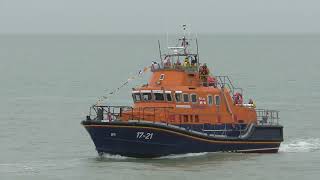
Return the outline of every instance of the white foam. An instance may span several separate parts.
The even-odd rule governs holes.
[[[191,153],[181,154],[173,155],[163,156],[156,159],[176,159],[183,158],[194,157],[203,156],[209,154],[206,152],[202,152],[200,153]]]
[[[100,158],[105,159],[109,159],[120,160],[129,159],[130,157],[123,156],[119,155],[114,155],[105,153],[101,156],[100,157]]]
[[[320,138],[308,138],[302,139],[304,138],[298,138],[300,139],[296,139],[290,140],[287,142],[282,143],[279,149],[280,152],[311,152],[315,151],[320,150]]]
[[[202,156],[208,154],[207,152],[204,152],[200,153],[192,153],[180,154],[164,156],[156,158],[154,159],[177,159],[182,158],[195,157]],[[124,156],[119,155],[115,155],[104,153],[104,154],[99,157],[99,158],[103,159],[120,160],[132,159],[136,159],[136,158]]]

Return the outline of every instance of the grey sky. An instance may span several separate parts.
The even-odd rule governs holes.
[[[183,0],[100,0],[0,0],[0,33],[87,33],[91,34],[102,33],[150,33],[177,32],[177,26],[184,23],[192,25],[192,31],[202,33],[320,33],[320,0]]]

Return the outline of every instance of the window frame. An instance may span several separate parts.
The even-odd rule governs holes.
[[[183,93],[183,97],[182,95],[183,99],[183,103],[188,103],[190,103],[190,95],[187,93]],[[188,99],[188,101],[186,102],[185,99],[185,95],[187,95]]]
[[[134,102],[136,102],[135,93],[132,93],[132,98]]]
[[[220,106],[221,104],[221,99],[220,95],[215,95],[214,98],[214,103],[216,106]],[[219,104],[217,104],[217,97],[219,97]]]
[[[164,91],[162,90],[153,90],[152,92],[154,99],[154,101],[159,102],[165,102],[165,98]],[[156,99],[156,95],[154,94],[162,94],[163,98],[163,100],[158,100]]]
[[[198,103],[198,98],[197,100],[198,97],[196,93],[191,93],[189,98],[191,101],[191,103],[196,104]],[[194,96],[195,94],[195,102],[193,101],[192,96]]]
[[[164,92],[165,96],[165,100],[168,102],[174,102],[173,101],[172,95],[171,91],[166,91]],[[170,99],[172,99],[170,101],[168,100],[168,96],[166,95],[170,95]]]
[[[142,92],[140,93],[143,100],[143,101],[150,102],[148,101],[153,101],[153,96],[151,92]],[[150,94],[151,99],[149,100],[145,100],[144,98],[144,94]]]
[[[134,101],[135,100],[134,102],[140,102],[142,101],[141,93],[139,92],[135,92],[137,93],[133,93],[134,97]],[[137,100],[136,96],[137,97],[136,95],[138,95],[139,93],[140,100]]]
[[[207,97],[207,103],[210,107],[211,106],[214,104],[215,104],[214,100],[215,102],[214,97],[215,96],[213,96],[210,94],[208,94]],[[211,97],[211,104],[209,102],[209,97]]]
[[[183,103],[183,99],[182,95],[183,95],[182,91],[175,91],[174,96],[175,102],[178,103]],[[180,95],[180,101],[177,101],[177,95],[176,97],[177,94]]]

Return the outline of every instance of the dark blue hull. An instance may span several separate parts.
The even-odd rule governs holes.
[[[245,135],[237,137],[209,136],[205,134],[174,127],[175,126],[169,126],[156,124],[135,122],[136,123],[106,122],[84,121],[82,123],[90,135],[94,143],[99,154],[102,153],[117,154],[132,157],[155,157],[164,156],[172,154],[198,153],[201,152],[245,152],[268,153],[273,153],[277,152],[281,142],[283,141],[283,137],[282,126],[262,126],[254,125]]]

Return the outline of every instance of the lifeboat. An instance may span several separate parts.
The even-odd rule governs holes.
[[[93,105],[90,109],[90,113],[82,123],[94,143],[99,156],[105,153],[140,158],[149,158],[177,154],[207,152],[229,152],[252,153],[277,153],[283,138],[283,126],[279,124],[279,111],[273,110],[257,109],[252,99],[245,103],[242,89],[235,86],[228,76],[213,75],[206,64],[200,63],[198,51],[194,54],[190,50],[190,40],[184,36],[178,40],[178,46],[168,47],[168,53],[160,55],[160,62],[153,62],[149,67],[152,73],[148,83],[132,90],[133,106]]]

